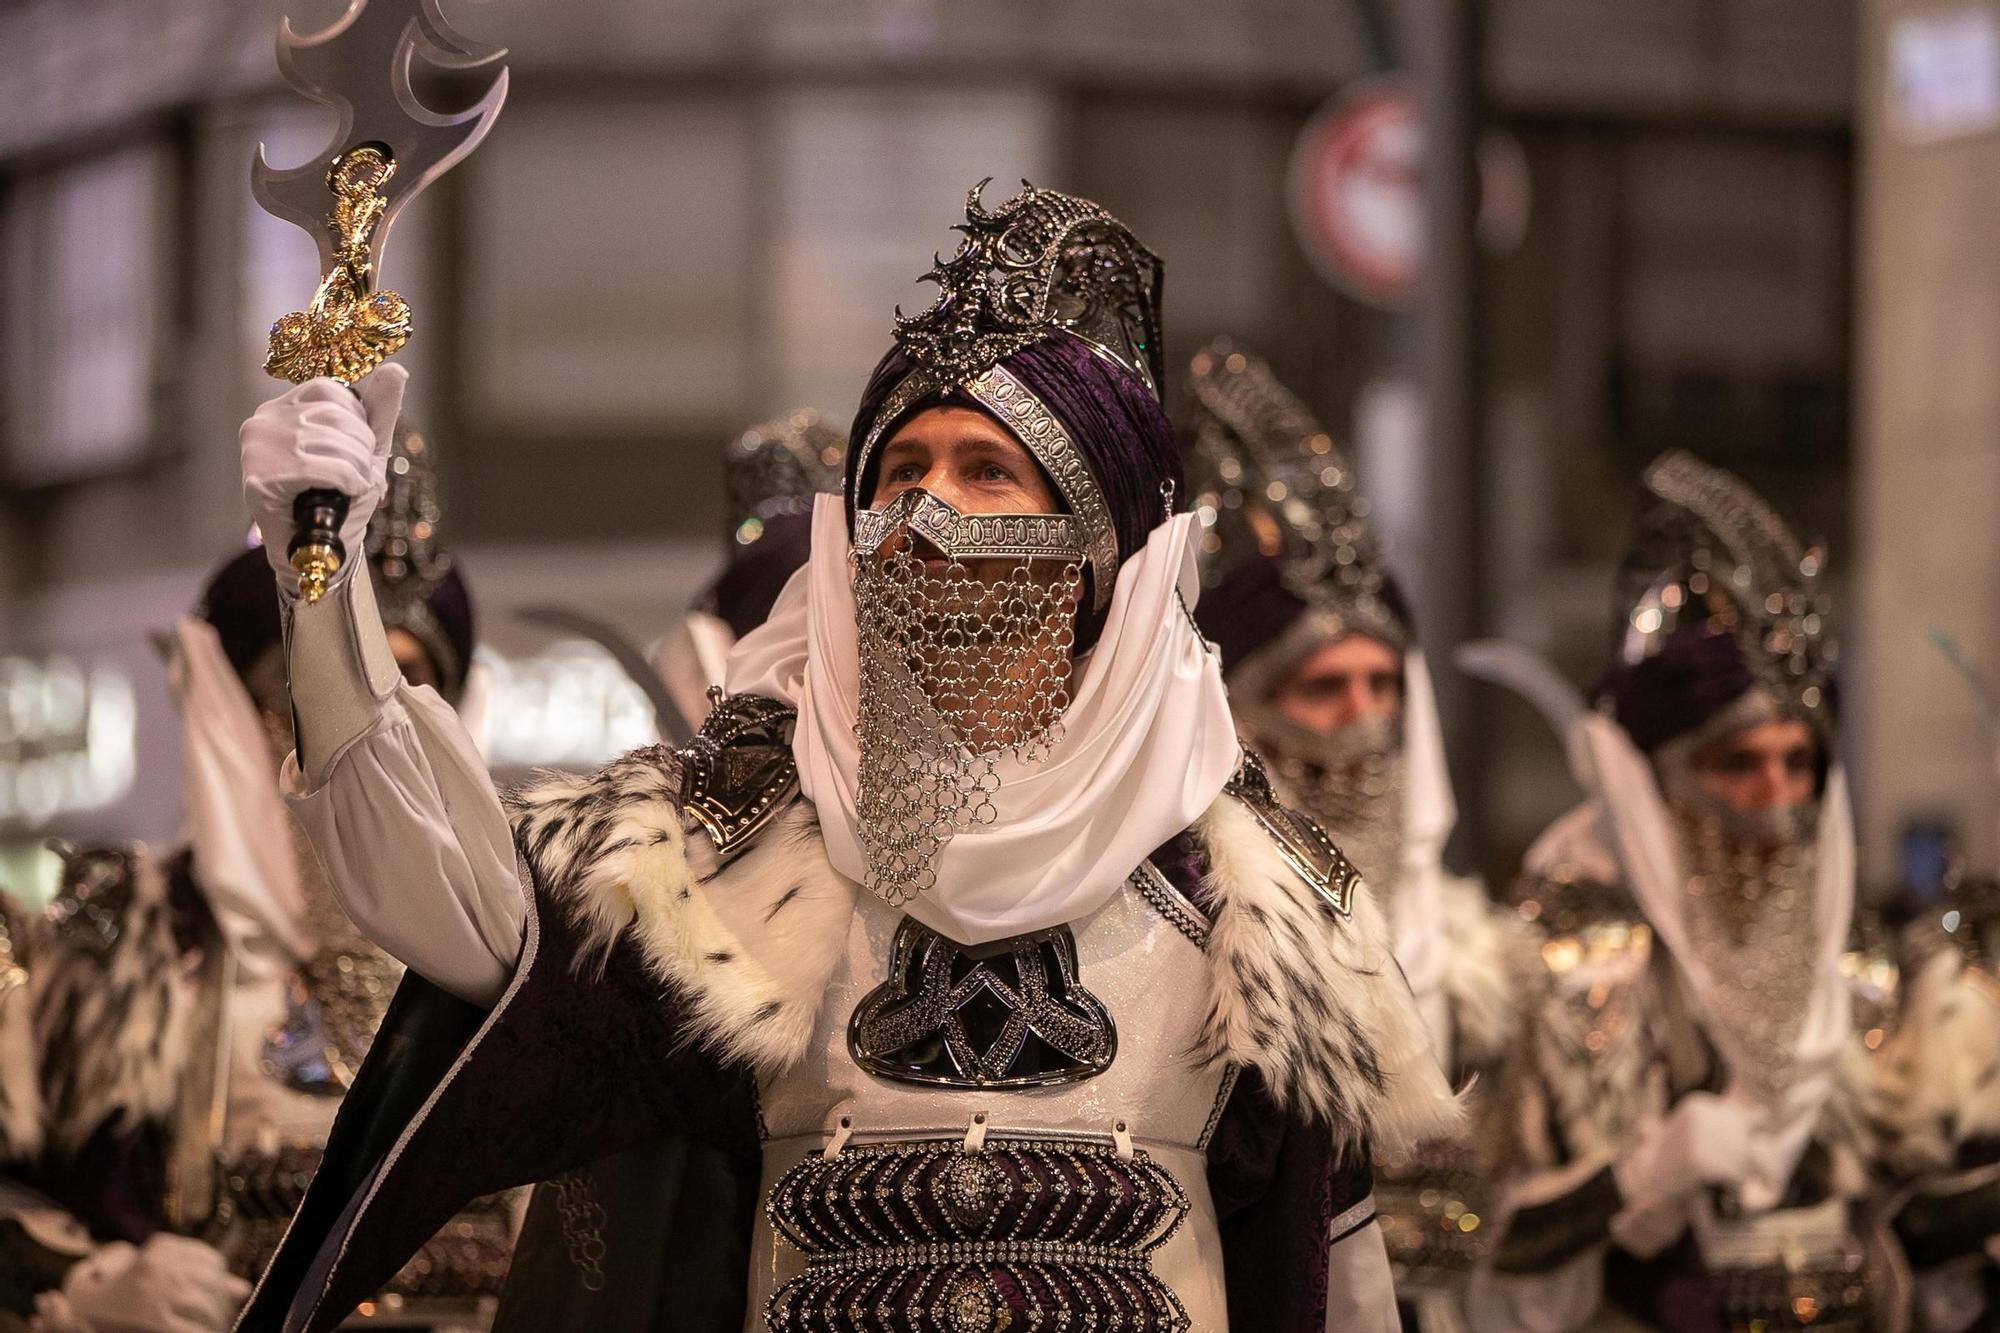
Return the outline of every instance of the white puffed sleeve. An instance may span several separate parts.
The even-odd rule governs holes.
[[[470,1003],[490,1005],[502,994],[520,954],[527,910],[507,818],[476,746],[450,707],[431,689],[403,684],[386,645],[364,569],[359,569],[317,605],[292,607],[288,657],[300,750],[286,760],[280,782],[344,910],[365,935],[419,974]]]
[[[1373,1221],[1332,1243],[1329,1253],[1328,1294],[1325,1327],[1328,1333],[1400,1333],[1402,1326],[1386,1244],[1379,1224]]]
[[[475,747],[449,706],[431,688],[402,686],[385,705],[377,726],[344,748],[322,785],[307,791],[294,755],[282,774],[289,804],[313,844],[341,906],[369,939],[434,983],[475,1004],[492,1004],[504,989],[520,952],[526,911],[508,823]]]

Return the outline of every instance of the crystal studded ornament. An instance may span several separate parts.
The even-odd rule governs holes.
[[[961,244],[950,260],[940,259],[923,278],[940,289],[932,307],[911,316],[897,312],[894,336],[915,362],[948,387],[962,384],[1016,352],[1059,331],[1078,337],[1131,372],[1156,393],[1163,377],[1159,339],[1162,264],[1124,225],[1095,202],[1023,182],[1020,194],[990,211],[981,201],[988,179],[968,191]]]
[[[1821,581],[1824,551],[1803,546],[1774,511],[1742,480],[1681,451],[1669,451],[1648,467],[1644,482],[1651,498],[1620,572],[1621,604],[1625,609],[1619,656],[1629,666],[1656,654],[1681,625],[1694,621],[1712,633],[1735,636],[1744,662],[1766,693],[1782,705],[1783,714],[1827,724],[1835,647],[1828,632],[1828,605]]]

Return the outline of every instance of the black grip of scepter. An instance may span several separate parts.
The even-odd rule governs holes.
[[[300,574],[300,592],[308,603],[316,602],[324,593],[332,576],[348,558],[339,534],[349,508],[350,498],[334,489],[316,488],[304,491],[295,497],[293,508],[295,531],[287,550],[288,557],[295,571]]]

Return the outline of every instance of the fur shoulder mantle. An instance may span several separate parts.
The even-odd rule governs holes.
[[[689,997],[696,1037],[723,1055],[764,1070],[783,1069],[807,1051],[820,1005],[843,953],[860,888],[830,866],[812,809],[773,752],[789,746],[789,716],[754,734],[744,731],[700,759],[710,771],[763,772],[770,806],[756,826],[732,840],[697,808],[688,764],[702,742],[678,752],[658,746],[634,752],[590,777],[551,777],[517,790],[507,798],[519,845],[542,889],[581,931],[599,958],[628,930],[647,965]],[[1255,1067],[1279,1101],[1329,1125],[1344,1142],[1406,1147],[1454,1129],[1458,1110],[1396,964],[1382,913],[1358,881],[1329,893],[1326,862],[1301,864],[1302,848],[1273,830],[1271,811],[1237,794],[1224,794],[1192,829],[1207,865],[1196,895],[1209,917],[1209,1013],[1195,1057]]]
[[[1253,760],[1195,825],[1208,860],[1202,897],[1213,918],[1210,936],[1210,1004],[1199,1053],[1258,1069],[1279,1101],[1329,1126],[1344,1145],[1358,1145],[1364,1137],[1378,1149],[1402,1152],[1457,1131],[1461,1114],[1395,956],[1387,919],[1358,874],[1311,819],[1278,805]]]
[[[767,700],[741,696],[718,703],[694,741],[680,752],[659,745],[634,751],[591,776],[548,776],[506,796],[518,846],[540,887],[583,933],[587,955],[601,959],[627,930],[647,964],[688,998],[694,1036],[725,1057],[762,1069],[785,1067],[805,1053],[825,988],[842,953],[858,887],[835,871],[826,857],[811,805],[800,796],[790,754],[791,711]]]

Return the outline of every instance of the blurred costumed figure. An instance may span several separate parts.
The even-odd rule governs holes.
[[[280,606],[261,547],[225,562],[171,633],[168,670],[181,717],[186,843],[163,860],[141,845],[66,850],[65,876],[30,965],[44,1113],[44,1144],[26,1173],[98,1236],[140,1241],[164,1229],[198,1235],[219,1249],[232,1273],[254,1278],[275,1251],[401,976],[401,966],[358,934],[329,891],[319,862],[280,799],[279,766],[293,745]],[[365,535],[390,653],[406,679],[463,706],[472,679],[473,613],[465,583],[439,539],[434,482],[424,437],[404,430],[386,459],[386,495]],[[503,1199],[466,1214],[388,1286],[386,1297],[401,1316],[464,1322],[504,1279],[514,1220]]]
[[[145,1225],[157,1205],[90,1216],[73,1202],[87,1191],[47,1167],[52,1160],[74,1168],[82,1152],[95,1151],[140,1173],[140,1188],[160,1186],[163,1124],[172,1115],[174,1066],[185,1055],[193,996],[185,968],[199,927],[173,904],[156,867],[136,876],[128,860],[113,853],[89,860],[68,856],[60,892],[46,921],[29,920],[13,901],[0,894],[0,1327],[38,1333],[85,1333],[98,1328],[158,1330],[162,1333],[219,1333],[230,1326],[249,1289],[209,1244]],[[38,1031],[63,1018],[48,1008],[54,1001],[81,1006],[107,1039],[87,1051],[62,1051],[63,1061],[45,1069]],[[115,1005],[130,1010],[133,1021],[112,1031],[102,1016]],[[50,997],[73,977],[97,984]],[[87,1118],[98,1127],[80,1138],[72,1127]]]
[[[2000,972],[2000,882],[1950,866],[1937,898],[1891,906],[1904,923],[1894,953],[1901,970],[1889,1040],[1881,1047],[1873,1111],[1888,1215],[1914,1274],[1914,1329],[1921,1333],[1956,1333],[2000,1324],[2000,1114]],[[1988,678],[1942,633],[1932,637],[1970,687],[1984,716],[1989,744],[2000,758],[2000,700]]]
[[[2000,881],[1952,872],[1941,895],[1906,912],[1895,955],[1901,974],[1886,1039],[1879,1050],[1872,1123],[1878,1134],[1883,1206],[1913,1272],[1915,1333],[1951,1333],[2000,1326],[2000,1077]]]
[[[1242,764],[1218,667],[1191,622],[1198,534],[1159,391],[1159,261],[1096,204],[1032,186],[997,210],[970,196],[961,249],[935,270],[938,304],[905,320],[864,392],[847,449],[844,495],[816,501],[808,562],[728,658],[725,696],[687,748],[639,750],[595,775],[545,781],[493,802],[454,757],[466,751],[450,714],[368,667],[353,580],[293,617],[294,701],[303,734],[294,805],[356,918],[412,968],[348,1104],[346,1151],[330,1154],[246,1316],[256,1327],[330,1329],[463,1199],[505,1184],[542,1180],[499,1319],[506,1327],[873,1333],[910,1329],[1393,1331],[1398,1322],[1362,1144],[1410,1144],[1451,1125],[1455,1110],[1374,904],[1331,841]],[[244,429],[245,492],[276,524],[302,488],[336,483],[372,429],[342,389],[313,381],[262,407]],[[636,1175],[624,1154],[663,1142],[692,1144],[669,1174]],[[304,651],[348,654],[345,682],[299,675]]]
[[[846,438],[811,409],[797,409],[752,427],[727,445],[725,461],[729,524],[724,567],[678,624],[663,637],[654,655],[658,672],[681,716],[697,728],[709,710],[709,690],[723,686],[726,659],[736,642],[766,619],[782,588],[808,559],[814,496],[839,491]]]
[[[1737,478],[1677,452],[1650,465],[1637,535],[1622,565],[1616,657],[1565,738],[1592,799],[1555,823],[1530,849],[1518,890],[1521,913],[1539,929],[1548,990],[1506,1081],[1512,1170],[1501,1183],[1500,1240],[1475,1285],[1476,1329],[1894,1330],[1903,1301],[1893,1245],[1867,1220],[1866,1060],[1844,963],[1854,906],[1853,834],[1836,735],[1820,551],[1803,549],[1772,510]]]
[[[1494,908],[1478,883],[1447,873],[1439,859],[1456,815],[1431,683],[1409,609],[1378,551],[1350,459],[1264,361],[1220,339],[1192,359],[1192,408],[1184,424],[1197,503],[1212,520],[1197,622],[1220,649],[1238,728],[1266,765],[1278,792],[1320,821],[1361,869],[1392,923],[1396,953],[1440,1055],[1460,1078],[1492,1074],[1512,1041],[1517,1024],[1515,989],[1528,946],[1513,917]],[[1376,1197],[1406,1311],[1414,1328],[1462,1328],[1462,1286],[1482,1243],[1480,1167],[1469,1136],[1391,1162],[1378,1155]]]

